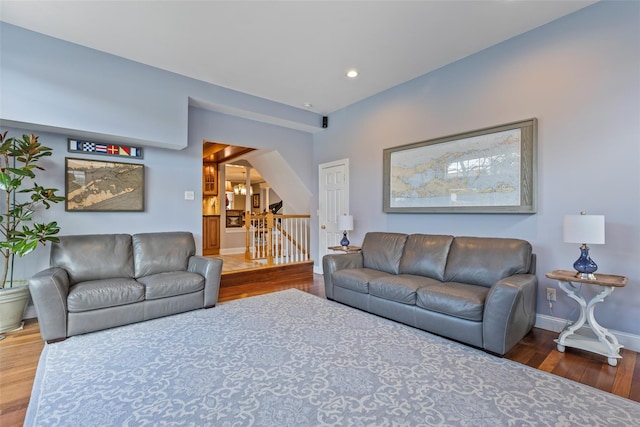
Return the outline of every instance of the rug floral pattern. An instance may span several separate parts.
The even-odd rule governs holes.
[[[228,302],[215,307],[75,337],[44,347],[25,424],[29,426],[130,426],[161,425],[202,426],[634,426],[640,419],[640,404],[579,384],[296,290],[291,290]]]

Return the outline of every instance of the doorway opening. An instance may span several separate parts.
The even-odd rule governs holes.
[[[260,174],[243,156],[255,150],[251,148],[204,141],[203,146],[203,193],[202,204],[203,238],[203,255],[210,255],[243,253],[246,244],[245,239],[245,218],[254,214],[265,212],[271,205],[282,200],[268,184]]]

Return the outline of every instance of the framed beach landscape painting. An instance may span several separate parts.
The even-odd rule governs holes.
[[[383,210],[387,213],[514,213],[531,214],[536,212],[537,119],[526,120],[385,149],[383,153]]]

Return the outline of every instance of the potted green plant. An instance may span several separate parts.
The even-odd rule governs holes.
[[[15,254],[21,257],[36,249],[39,243],[55,242],[60,229],[55,221],[47,223],[33,223],[33,217],[37,210],[43,207],[47,209],[54,203],[62,202],[65,198],[55,194],[57,189],[42,187],[35,182],[36,171],[45,171],[38,163],[44,157],[51,156],[52,149],[41,144],[37,136],[24,134],[21,138],[7,138],[7,132],[0,133],[0,190],[4,191],[4,200],[0,201],[1,212],[0,217],[0,261],[2,265],[0,280],[0,333],[19,328],[21,325],[23,313],[30,296],[26,283],[17,287],[13,277],[13,262]]]

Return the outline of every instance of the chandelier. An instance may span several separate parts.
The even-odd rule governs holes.
[[[247,190],[245,185],[241,183],[239,184],[238,184],[233,187],[233,191],[235,195],[245,195],[247,194]]]

